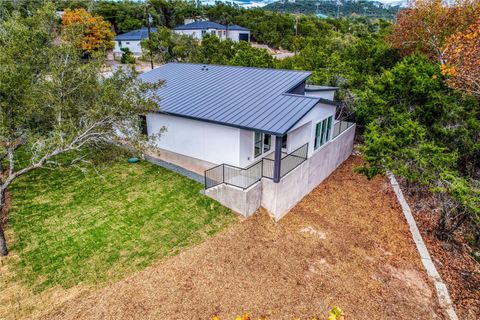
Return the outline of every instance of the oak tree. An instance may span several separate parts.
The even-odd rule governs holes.
[[[66,9],[62,17],[62,38],[72,43],[86,53],[89,54],[99,50],[111,50],[114,46],[114,34],[110,23],[106,21],[100,16],[93,16],[83,8],[75,9],[74,10]]]
[[[465,31],[456,33],[449,38],[444,50],[444,58],[445,62],[442,66],[442,73],[447,76],[447,84],[452,88],[465,91],[474,95],[480,98],[480,19],[473,24]]]
[[[66,152],[76,154],[86,148],[93,148],[106,144],[117,144],[129,142],[140,147],[145,146],[146,139],[139,130],[139,115],[158,107],[158,98],[155,93],[160,83],[145,83],[138,79],[135,72],[125,72],[120,70],[108,77],[101,73],[104,63],[104,59],[101,54],[93,54],[88,62],[82,61],[77,47],[68,42],[55,42],[56,35],[51,33],[56,22],[55,12],[51,5],[46,5],[30,16],[22,17],[14,13],[11,17],[0,21],[0,74],[0,156],[3,160],[3,170],[0,175],[0,213],[5,207],[5,196],[8,189],[17,178],[33,170],[47,166],[54,166],[55,157]],[[0,225],[0,256],[8,253],[3,230]],[[28,156],[28,161],[19,162],[19,152]]]
[[[400,12],[397,17],[397,21],[394,25],[389,40],[393,47],[400,49],[404,55],[409,55],[417,52],[421,52],[434,61],[443,62],[443,50],[448,38],[453,34],[463,30],[473,23],[478,17],[480,13],[480,2],[476,0],[457,0],[449,5],[445,4],[443,0],[414,0],[409,8]]]

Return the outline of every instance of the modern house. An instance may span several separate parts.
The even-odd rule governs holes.
[[[160,151],[155,156],[163,160],[204,175],[205,194],[248,217],[262,205],[278,220],[284,215],[299,201],[322,181],[352,153],[355,124],[335,119],[337,105],[332,99],[337,88],[305,85],[311,72],[212,65],[169,63],[143,74],[139,78],[149,82],[164,80],[164,85],[157,91],[161,99],[158,112],[146,114],[147,131]],[[167,130],[158,138],[153,137],[163,128]]]
[[[214,35],[221,39],[221,40],[230,39],[236,42],[241,41],[250,41],[250,30],[246,28],[236,25],[224,25],[209,21],[196,21],[190,22],[187,20],[185,24],[176,27],[173,31],[178,34],[189,35],[199,40],[203,39],[203,35],[209,34]]]
[[[117,56],[122,54],[121,48],[127,48],[137,57],[142,55],[142,51],[140,43],[143,40],[148,38],[148,30],[145,26],[143,28],[135,30],[122,34],[115,36],[114,40],[115,42],[115,46],[113,50],[114,55]],[[155,28],[151,28],[152,33],[158,30]]]

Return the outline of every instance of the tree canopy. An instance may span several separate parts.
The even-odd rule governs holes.
[[[109,77],[103,76],[101,72],[104,64],[103,53],[93,53],[87,63],[81,60],[82,48],[78,48],[76,42],[63,41],[59,43],[54,40],[59,36],[51,31],[55,29],[57,21],[52,5],[39,8],[31,15],[24,17],[15,13],[0,22],[0,84],[0,156],[6,165],[0,177],[0,209],[4,207],[6,191],[15,179],[28,172],[44,166],[54,166],[56,156],[69,152],[74,154],[88,147],[96,147],[104,144],[121,143],[127,140],[133,145],[142,146],[146,142],[138,127],[138,115],[158,107],[158,97],[153,92],[160,84],[140,82],[135,72],[126,72],[119,70]],[[2,229],[0,227],[0,255],[5,255],[7,251]],[[28,155],[30,159],[25,163],[18,163],[18,151]],[[82,163],[82,158],[76,158],[77,165]]]
[[[89,54],[99,50],[109,50],[114,48],[114,33],[112,32],[110,23],[106,21],[100,16],[93,16],[83,8],[73,9],[75,10],[66,9],[62,17],[62,37],[66,40],[74,44],[78,48]]]

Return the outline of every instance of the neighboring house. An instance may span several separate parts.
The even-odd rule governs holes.
[[[205,194],[247,217],[262,205],[278,220],[283,215],[323,180],[352,153],[355,124],[335,119],[337,104],[332,99],[337,88],[305,85],[311,72],[212,65],[170,63],[143,74],[139,78],[149,82],[164,80],[164,85],[157,91],[161,99],[158,112],[146,114],[147,133],[152,136],[165,128],[161,136],[153,141],[160,150],[159,158],[187,169],[205,175]]]
[[[113,50],[114,55],[118,56],[122,54],[121,48],[127,48],[137,57],[142,56],[142,51],[140,43],[143,40],[148,38],[148,30],[145,26],[143,28],[135,30],[122,34],[115,36],[114,40],[115,42],[115,46]],[[158,30],[155,28],[151,28],[152,33]]]
[[[177,26],[173,31],[178,34],[189,35],[199,40],[203,39],[203,36],[207,34],[211,34],[216,36],[222,40],[229,39],[237,42],[240,41],[250,41],[250,30],[246,28],[236,25],[229,25],[225,26],[214,22],[208,21],[193,21],[195,22],[186,23],[183,25]]]

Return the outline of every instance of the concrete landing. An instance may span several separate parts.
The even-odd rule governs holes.
[[[175,172],[199,183],[204,184],[204,176],[176,165],[159,159],[148,155],[145,155],[145,160],[146,160],[154,164],[158,165],[167,169]]]

